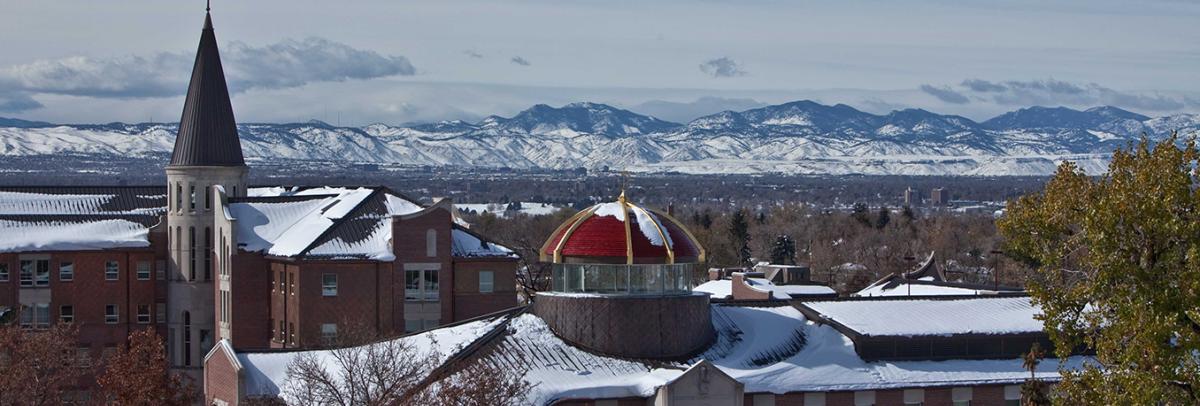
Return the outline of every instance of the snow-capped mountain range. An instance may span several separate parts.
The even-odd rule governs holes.
[[[642,172],[848,174],[965,175],[991,176],[1051,174],[1059,162],[1071,159],[1090,172],[1102,173],[1113,150],[1138,140],[1144,134],[1158,140],[1177,130],[1185,136],[1200,133],[1200,114],[1183,114],[1153,118],[1107,106],[1080,111],[1062,107],[1032,107],[1010,112],[982,122],[918,109],[897,110],[885,115],[870,114],[842,104],[830,106],[808,101],[799,101],[736,112],[726,111],[678,124],[597,103],[574,103],[558,108],[539,104],[510,117],[490,116],[476,123],[457,121],[401,126],[374,124],[363,127],[335,127],[325,123],[239,124],[244,154],[252,160],[304,160],[430,166],[460,166],[563,169],[582,167]],[[62,125],[0,118],[0,156],[39,155],[120,155],[160,159],[173,148],[175,124],[142,124]]]

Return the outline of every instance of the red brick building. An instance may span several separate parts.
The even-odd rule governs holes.
[[[34,329],[67,322],[79,326],[80,349],[94,358],[124,343],[128,334],[138,328],[155,328],[167,343],[168,357],[176,370],[190,374],[202,386],[202,360],[219,339],[238,349],[325,347],[342,332],[396,336],[516,306],[516,254],[470,231],[454,217],[454,208],[448,199],[425,205],[382,187],[250,187],[210,15],[206,16],[165,186],[0,187],[0,319]]]

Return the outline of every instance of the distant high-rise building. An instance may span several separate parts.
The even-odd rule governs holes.
[[[921,199],[919,191],[913,189],[909,186],[904,193],[904,204],[911,207],[916,206],[921,204]]]
[[[936,206],[943,206],[947,205],[950,199],[950,195],[948,191],[944,188],[935,188],[931,190],[930,200],[930,204]]]

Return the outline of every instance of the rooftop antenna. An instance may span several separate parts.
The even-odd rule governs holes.
[[[211,0],[206,0],[206,13],[211,11]]]

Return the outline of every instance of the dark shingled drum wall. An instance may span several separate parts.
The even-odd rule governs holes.
[[[708,295],[698,294],[681,296],[627,297],[539,294],[534,305],[534,312],[546,322],[555,334],[569,343],[608,355],[631,358],[671,359],[684,358],[695,354],[707,347],[714,338]]]

